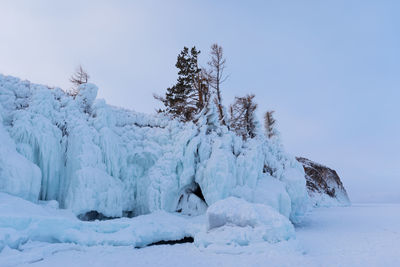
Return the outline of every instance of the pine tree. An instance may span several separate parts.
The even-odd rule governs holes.
[[[265,134],[269,139],[277,135],[277,130],[276,132],[275,125],[276,121],[273,117],[273,115],[274,111],[267,111],[264,116],[264,120]]]
[[[235,101],[233,105],[230,106],[230,116],[231,114],[230,125],[231,129],[233,130],[240,136],[245,140],[248,138],[254,138],[256,135],[256,124],[255,112],[257,108],[257,104],[253,102],[255,95],[253,94],[251,95],[247,95],[243,97],[235,97]]]
[[[199,113],[203,108],[209,96],[206,77],[198,65],[198,56],[201,52],[194,47],[189,52],[189,48],[185,47],[178,56],[176,64],[175,66],[179,69],[177,83],[173,86],[167,89],[165,98],[155,95],[154,97],[159,100],[165,105],[166,109],[160,111],[170,114],[173,118],[177,118],[183,121],[189,121],[194,119],[195,115]]]

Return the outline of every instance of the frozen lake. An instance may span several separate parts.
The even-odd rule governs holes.
[[[0,266],[28,265],[33,266],[165,266],[257,266],[400,266],[400,204],[355,204],[350,207],[324,208],[317,209],[310,213],[301,224],[296,226],[297,239],[272,245],[268,243],[243,247],[220,249],[199,249],[190,243],[183,244],[154,246],[141,249],[135,249],[131,247],[122,247],[100,246],[88,247],[70,244],[55,244],[35,242],[25,244],[20,251],[6,248],[0,255]]]

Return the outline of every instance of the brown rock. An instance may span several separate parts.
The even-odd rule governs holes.
[[[306,183],[309,195],[314,202],[315,206],[320,206],[333,205],[336,200],[338,205],[349,205],[350,203],[347,193],[336,171],[320,164],[305,158],[297,157],[296,159],[302,164],[306,174]]]

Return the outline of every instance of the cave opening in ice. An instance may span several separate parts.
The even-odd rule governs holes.
[[[202,214],[206,212],[208,206],[202,192],[201,188],[198,183],[193,182],[183,189],[179,197],[178,203],[176,211],[185,215],[194,216]]]

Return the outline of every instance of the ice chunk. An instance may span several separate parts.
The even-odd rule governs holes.
[[[287,240],[295,236],[294,228],[290,221],[284,216],[280,214],[272,208],[268,206],[260,204],[252,204],[240,198],[230,197],[219,201],[210,206],[207,211],[207,227],[208,231],[204,232],[199,232],[195,237],[195,244],[198,246],[206,247],[212,244],[217,245],[249,245],[250,243],[265,242],[275,243],[283,240]]]
[[[234,197],[231,197],[221,200],[210,206],[207,211],[208,225],[208,230],[229,224],[243,227],[248,226],[255,227],[259,225],[278,225],[282,223],[284,216],[281,215],[269,206],[260,204],[253,204],[239,198]]]

